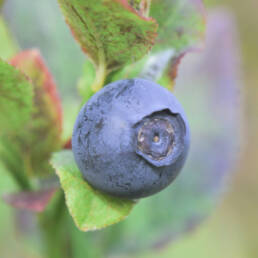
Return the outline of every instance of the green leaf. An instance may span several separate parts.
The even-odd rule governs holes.
[[[29,184],[24,174],[24,163],[21,157],[22,152],[18,147],[23,145],[23,142],[17,135],[24,131],[25,126],[29,122],[34,111],[33,104],[33,85],[28,80],[23,73],[12,66],[0,60],[0,136],[0,158],[6,168],[6,170],[10,172],[23,189],[29,189]]]
[[[158,35],[154,49],[154,51],[161,50],[168,48],[173,48],[179,53],[183,52],[190,48],[196,47],[204,42],[203,41],[205,30],[205,14],[204,7],[201,0],[152,0],[150,12],[150,16],[154,18],[158,22],[159,26]]]
[[[0,118],[0,135],[7,133],[13,133],[22,128],[30,118],[33,108],[33,88],[31,84],[25,76],[25,75],[10,65],[1,60],[0,61]]]
[[[10,63],[22,71],[31,79],[35,93],[34,101],[34,109],[30,120],[26,123],[24,123],[22,128],[16,134],[14,138],[10,139],[10,142],[18,148],[17,152],[20,154],[24,162],[25,170],[28,175],[42,175],[47,174],[52,171],[52,169],[48,162],[52,152],[60,149],[62,142],[61,138],[62,128],[62,110],[60,100],[57,93],[55,84],[50,73],[45,65],[40,53],[36,50],[29,50],[20,53],[12,59]]]
[[[75,223],[80,230],[85,231],[97,230],[119,222],[127,217],[131,211],[135,203],[133,201],[112,197],[100,192],[89,185],[83,178],[75,162],[71,151],[62,151],[58,153],[55,153],[51,161],[51,163],[56,170],[56,172],[60,179],[61,185],[65,193],[66,203]]]
[[[150,49],[154,43],[156,33],[157,25],[154,20],[141,15],[125,1],[119,0],[89,0],[85,1],[81,0],[58,0],[67,22],[70,26],[73,33],[79,42],[83,50],[85,51],[96,66],[98,77],[94,90],[97,91],[103,84],[106,74],[113,70],[125,65],[136,61],[143,57]]]

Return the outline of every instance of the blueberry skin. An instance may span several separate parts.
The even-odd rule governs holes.
[[[75,123],[72,140],[72,148],[76,162],[86,181],[95,188],[106,193],[119,197],[134,199],[150,196],[160,191],[170,184],[176,177],[184,164],[189,148],[190,139],[189,126],[182,107],[170,92],[156,83],[143,79],[119,80],[106,86],[92,97],[82,108]]]

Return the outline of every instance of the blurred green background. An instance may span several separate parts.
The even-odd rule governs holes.
[[[258,257],[258,225],[257,221],[258,215],[258,164],[257,160],[258,152],[258,73],[258,25],[258,19],[257,14],[258,2],[250,0],[245,1],[227,0],[222,1],[207,1],[213,6],[225,6],[235,15],[242,53],[242,68],[243,76],[242,80],[243,86],[242,93],[245,108],[244,112],[246,131],[243,139],[245,143],[243,155],[240,160],[236,171],[227,192],[225,193],[224,198],[213,213],[213,215],[194,232],[183,239],[177,242],[169,248],[153,255],[153,257],[172,257],[183,258],[188,257],[231,258],[254,258]],[[149,253],[145,257],[152,257]]]
[[[258,187],[258,115],[258,46],[258,18],[257,14],[258,2],[250,0],[245,1],[231,0],[225,0],[223,1],[207,1],[211,6],[218,7],[225,7],[235,15],[240,43],[242,64],[242,85],[241,94],[243,94],[245,123],[244,146],[243,154],[239,160],[238,167],[225,194],[223,199],[214,211],[212,216],[196,230],[182,239],[171,245],[168,249],[160,250],[156,253],[146,253],[146,256],[140,257],[152,257],[169,258],[174,257],[178,258],[195,257],[202,258],[206,257],[213,258],[258,258]]]
[[[226,7],[235,15],[240,43],[242,64],[242,85],[241,94],[243,95],[245,124],[244,144],[239,152],[244,152],[239,161],[237,169],[230,181],[230,184],[225,193],[222,200],[214,210],[211,217],[203,223],[197,229],[165,248],[145,252],[133,257],[166,257],[185,258],[190,257],[207,258],[258,258],[258,252],[258,173],[258,163],[257,159],[258,153],[258,60],[258,18],[257,14],[258,6],[258,2],[251,0],[242,1],[236,0],[226,0],[222,1],[206,1],[211,6],[221,6]],[[78,46],[76,51],[65,47],[70,44],[62,44],[73,39],[64,34],[53,40],[51,47],[47,47],[48,42],[46,42],[46,49],[41,49],[44,55],[49,62],[50,67],[57,78],[63,78],[57,83],[61,86],[62,96],[72,94],[76,100],[76,93],[70,90],[72,84],[76,84],[76,80],[80,76],[81,72],[75,68],[83,64],[84,58],[81,53]],[[16,230],[16,226],[12,222],[13,216],[12,209],[0,202],[1,235],[0,233],[0,257],[32,257],[36,258],[39,256],[29,246],[25,247],[20,243],[21,235],[17,235]],[[2,175],[0,185],[1,193],[15,189],[15,185],[10,178]],[[69,64],[69,75],[63,76],[57,76],[61,71],[57,70],[59,66],[58,62],[67,62]],[[45,22],[43,30],[58,30],[58,26],[63,26],[63,23],[53,25],[50,20]],[[8,12],[9,15],[8,20],[11,24],[13,19],[26,19],[26,17],[16,17],[12,12],[11,3]],[[60,58],[51,61],[51,54],[50,48],[53,51],[60,51]],[[44,34],[35,39],[35,45],[45,39]],[[39,10],[35,10],[35,22],[37,22],[37,12],[50,12],[54,10]],[[72,103],[66,103],[66,108],[69,109],[74,106]],[[30,27],[28,24],[27,30],[30,31],[35,27],[32,23]],[[73,58],[69,60],[69,53],[73,53]],[[25,34],[21,30],[19,34]],[[65,51],[68,55],[62,55]],[[77,62],[72,66],[71,62]],[[34,239],[36,245],[38,240]],[[73,111],[76,112],[76,106]],[[28,34],[24,35],[25,39]],[[66,130],[70,130],[69,126]]]

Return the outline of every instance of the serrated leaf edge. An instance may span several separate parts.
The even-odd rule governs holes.
[[[67,205],[69,211],[78,229],[85,232],[100,230],[107,227],[115,224],[127,218],[134,207],[134,205],[135,201],[132,201],[132,204],[128,211],[128,215],[126,216],[122,216],[118,219],[113,221],[112,223],[104,224],[103,226],[99,227],[84,227],[79,225],[69,206]],[[66,180],[61,180],[60,171],[53,163],[53,162],[50,161],[50,163],[54,168],[56,172],[59,177],[61,184],[62,188],[64,192],[66,203],[67,204],[67,199],[68,199],[66,191],[64,191],[63,186],[64,182],[66,182]],[[80,179],[82,179],[81,184],[85,185],[87,189],[93,190],[91,191],[95,193],[97,194],[95,195],[103,194],[101,193],[89,185],[87,182],[83,181],[83,178]],[[76,179],[78,179],[77,177],[71,174],[70,175],[70,176]],[[67,173],[69,172],[64,172]],[[116,198],[115,196],[114,198]],[[122,202],[122,199],[121,200]]]

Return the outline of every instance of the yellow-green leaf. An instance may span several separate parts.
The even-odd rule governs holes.
[[[60,153],[55,153],[51,161],[51,163],[55,169],[61,183],[61,185],[65,193],[66,203],[70,213],[73,218],[75,223],[80,230],[85,231],[97,230],[119,222],[127,217],[131,211],[135,203],[132,201],[110,196],[103,193],[90,186],[83,178],[75,162],[71,151],[61,151]]]

